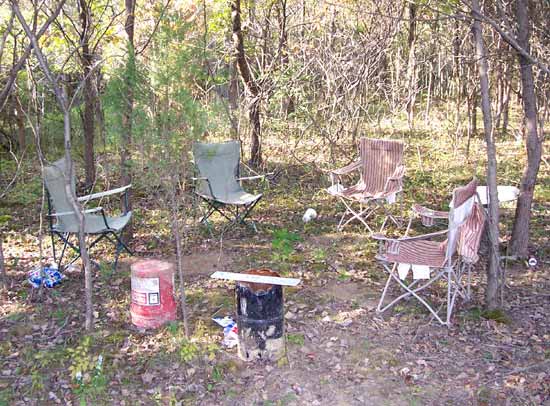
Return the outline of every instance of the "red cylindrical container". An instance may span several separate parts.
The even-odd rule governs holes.
[[[131,265],[131,319],[133,324],[138,327],[145,328],[155,328],[160,326],[167,322],[176,319],[176,303],[173,295],[174,279],[174,267],[171,263],[162,261],[149,259],[139,261]]]

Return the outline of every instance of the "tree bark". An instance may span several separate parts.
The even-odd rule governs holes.
[[[408,126],[411,131],[414,127],[414,108],[416,97],[416,61],[415,57],[416,39],[416,21],[417,5],[413,2],[409,2],[409,23],[408,44],[409,48],[407,70],[407,100],[406,105]]]
[[[83,121],[84,143],[84,161],[86,189],[92,188],[95,182],[95,164],[94,149],[95,127],[95,97],[93,71],[93,54],[90,49],[89,41],[92,23],[91,18],[91,11],[87,0],[79,0],[80,12],[79,16],[81,24],[80,44],[82,48],[81,60],[83,69],[84,83],[84,108]]]
[[[497,170],[496,150],[493,131],[487,57],[485,49],[480,21],[477,16],[480,13],[478,0],[472,0],[472,15],[474,19],[472,30],[473,31],[480,81],[481,103],[481,107],[483,115],[484,131],[486,143],[488,164],[487,167],[487,184],[489,191],[488,224],[487,230],[489,237],[489,259],[486,270],[487,274],[487,285],[485,294],[486,306],[489,309],[494,309],[498,307],[498,298],[500,269],[498,240],[499,232],[499,215],[496,174]]]
[[[13,103],[14,103],[17,128],[18,140],[18,147],[19,151],[24,151],[26,147],[26,138],[25,123],[24,112],[19,98],[15,92],[13,98]]]
[[[240,0],[231,0],[231,12],[233,39],[234,50],[238,69],[246,89],[250,97],[250,101],[248,114],[251,127],[251,150],[250,165],[257,167],[262,163],[260,136],[261,135],[260,106],[261,99],[260,88],[254,78],[246,59],[243,36],[241,28],[241,11]]]
[[[5,267],[3,251],[3,243],[2,245],[3,239],[3,235],[0,229],[0,289],[6,288],[7,286],[7,281]]]
[[[527,162],[521,182],[519,197],[517,203],[516,212],[510,244],[509,254],[524,257],[528,256],[529,227],[534,190],[541,160],[542,150],[542,137],[539,137],[537,125],[537,104],[532,67],[532,62],[521,53],[518,54],[522,87],[522,97],[525,120],[526,136]],[[518,26],[517,41],[521,48],[530,54],[529,25],[529,19],[526,0],[516,0],[516,14]]]
[[[68,197],[69,203],[79,222],[79,229],[78,233],[79,247],[84,268],[85,280],[85,329],[90,331],[93,327],[92,268],[85,239],[85,217],[71,184],[71,180],[74,175],[74,169],[71,154],[71,135],[70,108],[67,97],[66,91],[60,87],[58,78],[54,77],[39,46],[38,41],[35,35],[31,30],[26,22],[19,9],[17,0],[12,0],[12,9],[20,22],[25,32],[31,43],[34,52],[41,68],[53,90],[54,94],[63,113],[65,158],[68,173],[65,173],[65,191]]]
[[[121,186],[130,184],[132,180],[131,161],[132,132],[134,99],[134,90],[136,78],[136,73],[134,39],[135,13],[135,0],[125,0],[126,14],[125,30],[127,35],[127,45],[128,57],[124,79],[126,94],[122,96],[125,97],[125,101],[122,114],[122,141],[120,159],[121,157]],[[131,223],[127,227],[124,235],[126,240],[130,239],[133,233],[133,229]],[[132,210],[132,202],[131,193],[128,196],[128,209]]]

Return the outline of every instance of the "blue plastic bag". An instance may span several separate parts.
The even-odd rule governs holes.
[[[40,267],[33,269],[29,274],[29,283],[35,288],[39,288],[41,284],[47,288],[51,288],[61,283],[61,282],[65,277],[58,269],[56,265],[51,265],[43,268],[43,276],[41,273]],[[42,281],[42,276],[44,277]]]

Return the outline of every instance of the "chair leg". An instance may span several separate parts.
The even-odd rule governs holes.
[[[373,232],[371,228],[366,221],[373,213],[372,207],[367,206],[364,210],[361,204],[359,212],[356,212],[351,206],[344,198],[340,197],[340,199],[345,206],[346,210],[342,216],[338,225],[337,228],[338,231],[342,231],[343,227],[350,223],[351,221],[356,220],[360,221],[371,234]],[[344,222],[349,212],[350,217]]]
[[[425,299],[417,294],[428,287],[448,271],[445,269],[441,271],[424,284],[414,289],[411,288],[416,284],[417,280],[408,286],[403,283],[395,273],[396,266],[395,263],[391,270],[388,268],[384,267],[390,274],[377,310],[380,313],[385,311],[401,300],[407,298],[405,297],[413,296],[422,303],[435,318],[443,325],[448,325],[449,321],[443,321],[439,315]],[[388,304],[382,307],[383,303],[383,298],[385,297],[389,284],[391,280],[396,281],[406,292],[396,298]]]
[[[58,233],[59,238],[63,241],[63,246],[58,262],[58,269],[61,270],[62,268],[62,263],[66,250],[67,246],[68,247],[72,248],[76,253],[77,251],[77,256],[70,261],[66,266],[67,267],[73,263],[79,258],[80,258],[80,249],[69,241],[70,237],[70,233]]]
[[[52,246],[53,258],[54,262],[58,263],[57,262],[56,256],[55,241],[55,234],[53,230],[50,230],[51,242]]]
[[[223,232],[233,225],[236,224],[241,224],[252,228],[256,233],[257,231],[256,225],[252,222],[250,223],[246,221],[247,218],[251,212],[255,207],[260,200],[262,196],[251,203],[247,205],[243,205],[241,211],[239,205],[235,205],[234,211],[230,205],[221,205],[217,206],[212,202],[206,199],[202,199],[210,206],[209,212],[200,221],[204,223],[207,218],[216,211],[226,219],[230,222],[223,227]]]
[[[113,234],[117,242],[117,246],[120,246],[120,250],[122,251],[124,249],[128,254],[133,256],[134,254],[134,253],[122,240],[120,235],[118,235],[114,232],[111,234]]]
[[[122,250],[123,249],[121,244],[117,244],[115,252],[115,260],[113,266],[113,271],[116,271],[117,266],[120,253]]]

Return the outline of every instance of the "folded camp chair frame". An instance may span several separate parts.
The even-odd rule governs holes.
[[[481,226],[478,222],[473,244],[463,250],[456,246],[445,254],[445,262],[440,266],[429,266],[435,271],[434,275],[428,279],[416,279],[408,284],[399,277],[398,268],[399,263],[394,261],[386,261],[387,254],[399,255],[400,244],[418,241],[428,241],[441,236],[449,235],[449,229],[412,237],[408,236],[413,218],[420,216],[424,225],[432,226],[434,220],[449,218],[449,212],[434,211],[418,205],[413,206],[413,215],[409,222],[404,236],[398,239],[387,238],[382,235],[375,234],[371,237],[380,242],[378,258],[388,275],[377,309],[378,314],[384,312],[402,300],[412,297],[416,298],[432,315],[442,325],[450,326],[452,314],[458,296],[465,301],[471,300],[471,271],[476,260],[470,258],[473,249],[477,254],[484,220],[484,212],[481,206],[479,197],[475,191],[472,195],[481,213]],[[446,285],[447,289],[445,301],[437,309],[420,294],[437,281],[441,281]],[[386,303],[386,296],[391,285],[396,285],[403,290],[403,293]],[[463,220],[456,228],[455,241],[461,228],[467,220]],[[446,314],[442,314],[441,310],[446,303]],[[468,230],[468,236],[472,239],[472,230]],[[475,207],[472,205],[470,217]]]
[[[367,231],[372,234],[374,231],[367,221],[370,217],[375,215],[379,209],[383,211],[385,216],[382,224],[378,232],[382,232],[390,220],[399,228],[403,226],[403,206],[402,193],[398,192],[395,198],[398,200],[400,216],[397,216],[390,211],[385,198],[377,198],[351,199],[341,195],[336,195],[345,207],[345,210],[341,217],[337,227],[338,232],[343,230],[342,229],[352,221],[360,221]],[[341,180],[331,177],[333,188],[341,188]]]
[[[64,267],[68,267],[80,258],[81,254],[79,246],[74,244],[70,241],[71,235],[77,233],[59,231],[56,227],[54,219],[73,214],[73,212],[67,212],[55,213],[53,209],[52,199],[48,190],[46,188],[48,207],[49,233],[50,233],[54,260],[58,265],[58,269],[62,269],[62,262],[67,248],[71,249],[77,254]],[[84,209],[83,214],[100,213],[103,219],[105,225],[105,229],[98,233],[86,233],[86,235],[94,235],[95,237],[87,248],[90,250],[101,241],[105,239],[115,245],[115,259],[113,267],[116,270],[120,253],[124,250],[130,255],[134,255],[133,251],[122,241],[122,233],[124,228],[118,231],[110,227],[103,206],[85,210]],[[123,197],[124,207],[124,214],[128,213],[129,209],[128,200],[128,191],[132,185],[122,187],[103,192],[95,193],[77,198],[78,202],[87,203],[88,201],[106,197],[111,195],[124,193]],[[56,254],[56,238],[63,243],[59,257]]]
[[[408,284],[400,279],[397,270],[398,264],[382,261],[380,261],[388,276],[380,299],[376,311],[380,313],[384,312],[399,302],[412,296],[416,298],[420,303],[424,305],[437,321],[443,325],[450,326],[452,314],[455,304],[458,295],[466,302],[471,299],[471,274],[472,264],[463,261],[459,258],[450,261],[451,263],[437,270],[434,276],[427,280],[417,279]],[[437,309],[419,294],[437,281],[443,281],[447,286],[446,301]],[[405,292],[384,305],[386,295],[392,282],[400,286]],[[447,302],[446,314],[442,319],[441,308]],[[433,237],[446,234],[448,230],[443,230],[442,232],[432,233]],[[385,240],[382,236],[373,235],[373,238],[381,241]],[[415,238],[403,238],[399,241],[407,241]],[[466,284],[462,283],[466,275],[467,277]],[[418,237],[426,238],[426,234]]]
[[[368,161],[376,162],[378,157],[366,156],[369,144],[378,144],[399,145],[400,142],[392,140],[380,140],[361,138],[360,143],[360,156],[358,160],[342,168],[328,171],[332,185],[327,191],[332,195],[338,197],[345,207],[345,210],[341,217],[337,227],[340,232],[345,226],[354,221],[360,222],[370,234],[374,232],[367,220],[375,215],[379,210],[383,211],[385,216],[382,224],[378,232],[382,232],[390,220],[398,227],[402,227],[403,208],[402,201],[402,184],[405,171],[405,167],[401,162],[397,163],[392,173],[385,176],[385,182],[376,195],[356,193],[347,195],[346,191],[358,187],[356,185],[346,189],[343,185],[343,176],[348,175],[356,171],[360,172],[360,182],[367,183],[370,174],[366,173]],[[388,206],[398,200],[400,215],[396,216],[390,210]],[[396,201],[389,202],[388,200],[392,195]]]
[[[194,194],[200,198],[207,205],[200,219],[201,223],[209,225],[209,219],[214,213],[218,213],[229,222],[223,227],[224,231],[233,225],[240,224],[247,226],[257,231],[255,223],[246,220],[263,196],[261,193],[254,195],[247,193],[242,187],[243,181],[264,179],[270,174],[241,177],[240,172],[242,163],[240,157],[240,141],[228,141],[223,143],[213,144],[196,143],[193,148],[193,152],[195,163],[195,175],[192,179]]]
[[[198,193],[195,193],[207,206],[206,212],[200,217],[200,222],[208,226],[208,219],[216,212],[229,221],[229,223],[224,226],[224,230],[235,224],[241,224],[249,227],[257,231],[255,224],[252,222],[247,222],[246,219],[263,196],[262,194],[250,204],[240,205],[227,204],[216,200],[208,179],[204,177],[193,177],[192,181],[205,181],[208,183],[212,198],[204,196]],[[237,181],[264,178],[262,174],[261,176],[255,176],[242,178],[238,177]]]

